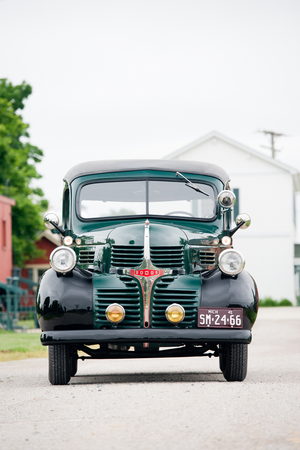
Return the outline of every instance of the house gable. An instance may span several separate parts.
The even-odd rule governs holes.
[[[295,192],[300,191],[300,179],[297,170],[234,141],[216,132],[211,133],[166,156],[166,159],[205,161],[219,165],[228,173],[231,179],[230,186],[238,195],[239,212],[244,212],[249,214],[252,220],[250,230],[236,232],[233,239],[235,248],[244,254],[246,261],[246,268],[257,281],[261,297],[271,296],[275,299],[288,298],[295,304],[296,294],[294,275],[294,246],[296,235],[295,208]]]
[[[272,174],[276,176],[280,174],[287,174],[292,177],[295,192],[300,191],[300,176],[298,171],[278,161],[233,140],[217,132],[214,131],[178,150],[166,156],[165,159],[198,160],[208,161],[215,164],[222,166],[233,178],[235,174],[254,176],[254,174],[267,175]]]

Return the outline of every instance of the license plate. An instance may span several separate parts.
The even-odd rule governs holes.
[[[243,328],[243,309],[239,309],[221,308],[204,308],[200,307],[198,310],[198,327],[208,328],[206,327],[215,328]]]

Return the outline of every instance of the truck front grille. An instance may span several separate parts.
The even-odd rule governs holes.
[[[150,247],[150,255],[151,261],[153,265],[159,268],[182,268],[184,264],[183,250],[183,246],[166,246],[156,247],[152,246],[154,247]]]
[[[78,263],[84,265],[91,265],[94,263],[95,251],[96,250],[86,249],[80,249],[79,254]]]
[[[128,267],[132,268],[140,266],[143,260],[144,250],[144,246],[127,246],[113,245],[111,251],[111,265],[115,267]]]
[[[108,287],[95,289],[94,295],[95,325],[98,327],[108,327],[112,324],[106,319],[105,312],[107,307],[113,303],[119,303],[125,310],[125,318],[118,326],[118,328],[139,328],[142,323],[141,304],[140,293],[137,281],[131,277],[127,276],[120,276],[119,279],[121,282],[119,287]]]
[[[200,264],[205,266],[209,265],[207,266],[215,265],[216,263],[216,256],[214,251],[204,250],[200,250],[199,253]]]
[[[185,310],[185,318],[179,325],[180,327],[189,328],[195,327],[197,318],[197,312],[199,304],[199,294],[197,289],[173,288],[169,286],[174,282],[174,277],[164,277],[158,281],[155,287],[152,300],[152,310],[150,324],[151,328],[166,328],[170,327],[174,328],[174,324],[168,322],[165,316],[165,311],[167,307],[173,303],[179,303]]]

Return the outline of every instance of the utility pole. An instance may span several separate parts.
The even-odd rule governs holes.
[[[262,145],[261,147],[271,150],[272,154],[272,158],[274,158],[275,160],[276,153],[280,151],[281,150],[275,149],[275,138],[287,135],[280,133],[276,133],[272,131],[270,131],[262,130],[261,133],[263,133],[266,135],[270,135],[271,141],[271,147],[266,146]]]

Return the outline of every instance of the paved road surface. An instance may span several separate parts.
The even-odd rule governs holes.
[[[243,383],[227,383],[219,371],[217,358],[201,358],[146,360],[89,361],[79,362],[79,371],[68,386],[51,386],[47,380],[47,359],[37,359],[0,363],[0,450],[29,449],[116,449],[164,449],[229,449],[290,450],[300,449],[300,308],[266,308],[260,310],[254,333],[253,341],[249,348],[249,363],[248,376]]]

